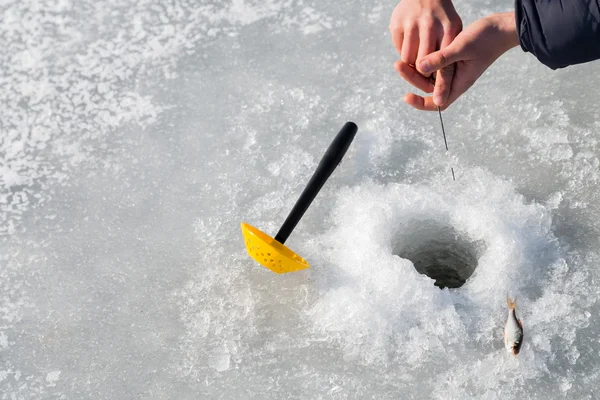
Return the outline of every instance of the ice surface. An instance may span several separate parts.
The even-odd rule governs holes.
[[[599,309],[600,205],[598,64],[593,63],[552,72],[516,48],[494,65],[461,100],[443,114],[451,152],[445,153],[437,114],[412,111],[400,101],[409,88],[392,70],[396,55],[386,28],[394,2],[372,1],[319,2],[298,0],[158,1],[63,1],[6,1],[1,7],[0,117],[0,399],[398,399],[513,399],[596,398],[600,376]],[[311,263],[311,270],[278,276],[256,264],[245,253],[238,223],[245,221],[274,236],[311,175],[327,145],[347,119],[358,123],[359,132],[348,154],[286,243]],[[462,287],[442,290],[412,265],[435,260],[437,249],[450,249],[468,278]],[[506,294],[519,297],[517,313],[524,323],[525,342],[518,359],[506,354],[502,340]],[[491,12],[508,10],[513,4],[472,0],[455,2],[465,24]],[[453,182],[448,167],[454,166],[458,181]]]

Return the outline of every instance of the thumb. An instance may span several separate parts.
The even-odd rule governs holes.
[[[455,63],[465,58],[462,46],[455,39],[448,47],[430,54],[422,59],[419,63],[417,68],[421,74],[430,74],[438,70]]]

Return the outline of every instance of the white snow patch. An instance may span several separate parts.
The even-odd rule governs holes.
[[[55,383],[59,380],[61,372],[62,371],[50,371],[46,376],[46,381],[49,385],[50,386],[55,386]]]

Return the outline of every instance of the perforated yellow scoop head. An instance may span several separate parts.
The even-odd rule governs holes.
[[[248,254],[260,264],[278,274],[287,273],[309,268],[309,264],[301,257],[284,245],[280,243],[268,235],[252,226],[245,223],[241,223],[241,228]]]

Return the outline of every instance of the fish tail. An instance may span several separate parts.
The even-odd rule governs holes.
[[[506,299],[508,308],[511,309],[516,309],[517,297],[515,296],[514,300],[510,301],[512,300],[507,295]]]

